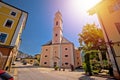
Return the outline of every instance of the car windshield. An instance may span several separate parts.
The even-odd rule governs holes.
[[[0,78],[2,78],[2,80],[7,80],[11,78],[12,78],[12,76],[5,72],[6,73],[0,74]]]

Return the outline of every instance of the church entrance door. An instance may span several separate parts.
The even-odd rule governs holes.
[[[58,66],[57,65],[57,62],[54,62],[54,67]]]

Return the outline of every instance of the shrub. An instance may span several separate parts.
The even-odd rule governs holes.
[[[55,70],[59,70],[57,69],[60,67],[56,66],[54,68]]]

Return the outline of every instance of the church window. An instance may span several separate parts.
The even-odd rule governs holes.
[[[65,48],[65,50],[68,50],[68,48]]]
[[[57,20],[56,25],[58,25],[58,21]]]
[[[68,65],[67,61],[65,64],[66,65]]]
[[[58,36],[58,34],[55,34],[55,36]]]
[[[44,56],[47,57],[47,55]]]
[[[68,55],[65,55],[65,57],[68,57]]]
[[[48,49],[45,50],[48,51]]]
[[[47,62],[44,62],[44,64],[47,64]]]

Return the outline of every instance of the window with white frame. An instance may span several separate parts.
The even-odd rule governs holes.
[[[5,43],[7,36],[8,35],[4,33],[0,33],[0,43]]]
[[[16,17],[17,13],[13,11],[11,11],[10,14],[11,15],[15,17]]]
[[[13,24],[13,20],[9,19],[7,19],[4,25],[6,27],[11,28]]]

